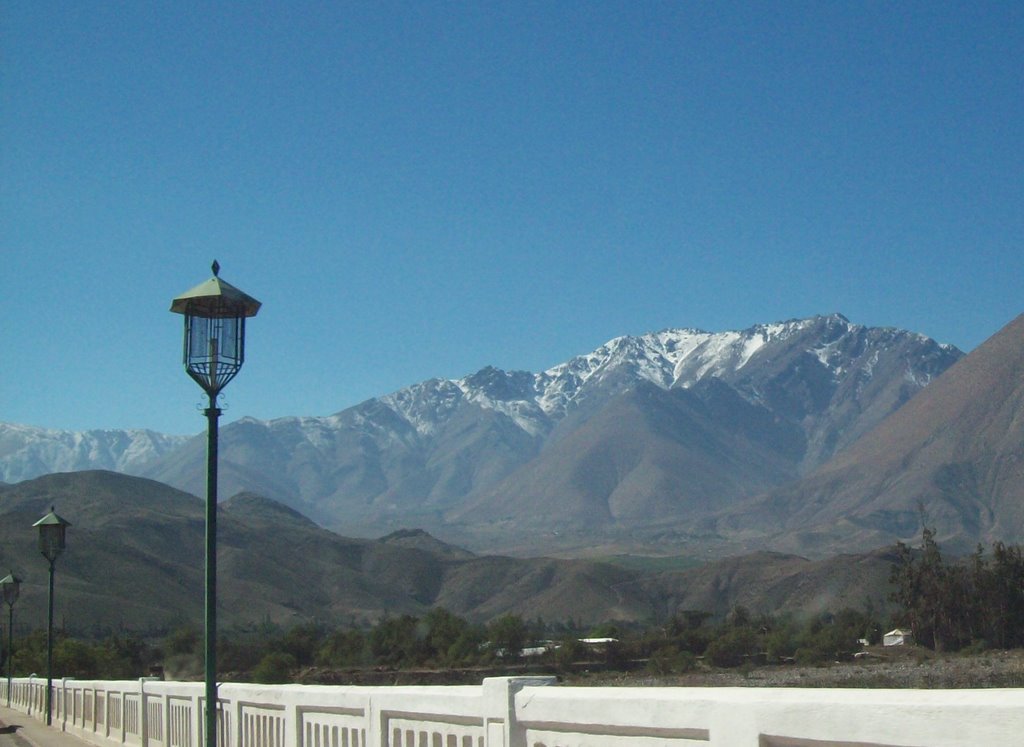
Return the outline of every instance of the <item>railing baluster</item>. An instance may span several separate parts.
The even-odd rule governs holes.
[[[987,747],[1017,747],[1024,728],[1024,689],[964,690],[856,690],[749,688],[595,688],[549,687],[549,678],[493,678],[478,687],[316,687],[221,684],[217,710],[219,747],[595,747],[623,744],[668,747],[773,747],[918,744],[936,747],[983,744]],[[79,681],[64,679],[54,691],[54,728],[79,736],[98,747],[201,747],[203,683],[151,681]],[[44,722],[45,680],[19,677],[11,683],[12,707]]]

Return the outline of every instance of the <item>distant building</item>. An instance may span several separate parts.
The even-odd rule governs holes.
[[[912,632],[898,628],[884,634],[883,639],[883,646],[911,645],[914,641]]]
[[[591,638],[581,638],[577,640],[592,651],[602,653],[608,650],[609,645],[618,643],[618,639],[611,637],[595,637]]]
[[[545,640],[540,642],[537,646],[524,647],[520,652],[520,657],[534,657],[541,656],[549,652],[557,650],[560,646],[556,641]]]

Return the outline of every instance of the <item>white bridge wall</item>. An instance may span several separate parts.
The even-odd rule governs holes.
[[[219,734],[222,747],[600,747],[626,745],[641,747],[1006,747],[1024,745],[1024,689],[952,690],[893,690],[762,688],[561,687],[551,677],[487,678],[480,686],[382,687],[222,684],[219,688]],[[101,747],[203,747],[204,685],[153,680],[115,681],[67,680],[54,681],[53,726]],[[10,706],[44,721],[45,680],[38,678],[14,679]],[[6,703],[7,683],[0,679],[0,695]]]

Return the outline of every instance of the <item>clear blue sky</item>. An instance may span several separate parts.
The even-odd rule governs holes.
[[[0,420],[56,428],[146,427],[176,434],[202,431],[201,392],[180,368],[181,318],[167,311],[171,298],[207,278],[216,257],[223,277],[265,303],[250,325],[246,366],[226,391],[226,421],[243,416],[323,415],[431,377],[459,377],[485,366],[539,371],[618,336],[686,325],[715,331],[839,310],[857,323],[908,328],[970,350],[1024,309],[1024,8],[1020,2],[321,2],[11,2],[0,8]]]

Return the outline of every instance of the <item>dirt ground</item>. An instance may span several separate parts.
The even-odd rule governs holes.
[[[770,665],[730,670],[699,669],[688,673],[665,675],[650,675],[642,673],[592,673],[570,678],[566,683],[580,685],[667,686],[828,687],[879,688],[969,688],[1024,687],[1024,650],[992,651],[972,655],[954,654],[942,656],[923,648],[910,647],[897,650],[877,649],[852,662],[841,662],[818,666]]]
[[[770,665],[732,669],[713,669],[700,666],[692,672],[661,675],[650,674],[641,667],[631,672],[605,671],[583,667],[569,674],[553,672],[541,666],[447,670],[398,671],[381,669],[344,671],[315,669],[306,670],[298,680],[308,684],[410,685],[478,684],[487,676],[556,674],[562,684],[582,686],[670,686],[693,687],[726,686],[759,687],[942,688],[971,688],[1024,687],[1024,650],[992,651],[974,655],[954,654],[942,656],[920,647],[902,647],[896,650],[877,647],[855,661],[816,666]]]

